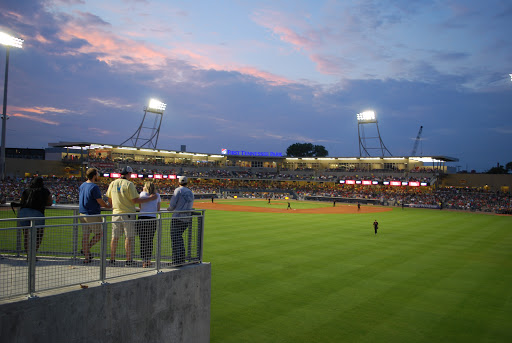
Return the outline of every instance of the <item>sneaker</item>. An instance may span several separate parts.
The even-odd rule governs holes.
[[[125,263],[126,266],[131,266],[135,265],[135,262],[132,260],[127,260]]]
[[[114,259],[110,259],[109,262],[109,264],[113,264],[112,265],[116,263],[116,260]]]

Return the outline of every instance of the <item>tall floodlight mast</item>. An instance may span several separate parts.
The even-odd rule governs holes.
[[[7,110],[7,94],[8,78],[9,56],[10,47],[22,48],[22,44],[24,40],[11,36],[3,32],[0,32],[0,44],[5,45],[6,47],[6,61],[5,72],[4,87],[3,104],[3,108],[1,120],[2,124],[1,137],[0,160],[0,180],[4,180],[6,177],[6,140]]]
[[[360,157],[371,157],[370,150],[380,150],[380,157],[384,157],[387,151],[390,157],[392,155],[386,147],[383,142],[381,137],[376,116],[374,111],[366,111],[357,114],[358,128],[359,143],[359,147]],[[364,125],[368,125],[369,124],[374,124],[376,128],[376,132],[377,136],[366,137]]]
[[[164,111],[166,107],[166,104],[154,99],[151,99],[148,106],[144,108],[144,115],[140,126],[132,136],[120,144],[123,145],[129,141],[133,147],[149,147],[156,150],[162,120]],[[152,124],[152,126],[148,126]]]

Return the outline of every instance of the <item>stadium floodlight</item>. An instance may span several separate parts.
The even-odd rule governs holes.
[[[8,75],[9,57],[9,53],[10,47],[22,48],[22,44],[24,40],[11,36],[3,32],[0,32],[0,44],[5,45],[6,47],[6,65],[5,69],[4,92],[3,102],[2,123],[1,139],[0,160],[0,180],[4,180],[6,176],[6,168],[5,163],[6,159],[6,139],[7,103],[7,95]]]
[[[155,110],[159,112],[161,111],[162,112],[165,110],[166,106],[166,104],[155,99],[151,99],[149,103],[148,109],[153,110]]]
[[[3,32],[0,32],[0,44],[7,46],[17,47],[18,48],[22,48],[22,44],[24,41],[24,40],[11,36]]]
[[[156,99],[150,99],[148,106],[144,106],[144,115],[138,129],[135,132],[131,137],[121,143],[121,145],[125,145],[125,143],[130,142],[135,147],[141,148],[146,147],[150,147],[156,151],[163,114],[166,108],[166,104]],[[153,126],[150,128],[151,122]],[[147,119],[147,125],[145,123]]]
[[[378,126],[378,121],[376,115],[374,111],[369,110],[357,114],[358,131],[359,141],[359,145],[360,157],[364,156],[369,157],[371,156],[369,150],[380,150],[380,157],[384,157],[386,152],[391,156],[393,155],[390,152],[385,146],[382,140]],[[367,138],[365,131],[364,126],[373,126],[367,124],[374,124],[375,126],[377,136],[373,134]],[[373,146],[368,143],[373,141]]]
[[[376,118],[375,113],[374,111],[366,111],[357,114],[357,121],[360,122],[366,122],[370,123],[372,122],[376,122]]]

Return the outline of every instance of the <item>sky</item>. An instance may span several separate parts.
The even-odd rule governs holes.
[[[166,103],[157,148],[178,151],[183,144],[191,152],[220,154],[221,149],[285,153],[288,146],[297,142],[323,145],[332,157],[359,156],[359,140],[356,114],[368,110],[376,111],[381,139],[393,156],[410,156],[421,125],[423,130],[416,155],[455,157],[459,162],[447,164],[461,170],[484,172],[494,166],[512,161],[512,61],[512,0],[363,0],[229,1],[193,0],[1,0],[0,5],[0,31],[24,40],[22,49],[10,48],[7,107],[7,147],[47,148],[50,142],[81,141],[119,145],[135,133],[142,121],[144,107],[154,98]],[[6,47],[0,46],[0,79],[5,80]],[[360,125],[368,139],[376,131],[377,125]],[[367,140],[367,147],[377,146],[376,140]]]

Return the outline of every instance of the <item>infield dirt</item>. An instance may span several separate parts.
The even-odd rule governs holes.
[[[288,202],[283,202],[275,201],[266,207],[261,207],[237,205],[233,205],[221,203],[201,202],[196,202],[194,208],[199,209],[244,212],[275,213],[286,213],[313,214],[361,214],[385,212],[392,211],[392,208],[377,206],[361,206],[360,210],[358,210],[357,205],[346,205],[338,204],[334,207],[327,207],[304,209],[294,209],[292,204],[292,210],[281,207],[274,207],[277,205],[286,206]]]

